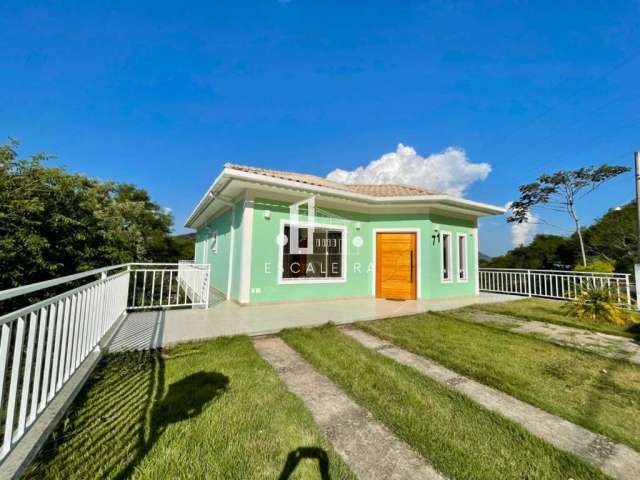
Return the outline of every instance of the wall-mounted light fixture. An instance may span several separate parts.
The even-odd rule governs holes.
[[[360,222],[356,222],[354,226],[356,230],[360,231],[359,230],[361,229],[361,225]]]
[[[265,210],[263,214],[265,220],[266,218],[267,220],[271,218],[271,211],[269,210]]]

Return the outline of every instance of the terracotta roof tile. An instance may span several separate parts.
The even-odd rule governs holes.
[[[435,193],[419,187],[407,185],[391,184],[344,184],[313,175],[267,169],[227,163],[224,167],[244,172],[268,176],[274,178],[297,182],[305,184],[336,189],[380,197],[403,196],[436,195]]]

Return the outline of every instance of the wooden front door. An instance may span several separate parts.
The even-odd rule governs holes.
[[[376,297],[391,299],[416,299],[417,269],[416,233],[376,233]]]

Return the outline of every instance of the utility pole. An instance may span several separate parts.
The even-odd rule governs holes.
[[[638,223],[637,227],[638,229],[637,234],[638,236],[636,250],[636,261],[634,266],[634,270],[636,293],[636,308],[640,309],[640,303],[638,294],[640,278],[640,152],[636,151],[634,155],[635,163],[635,176],[637,221]]]

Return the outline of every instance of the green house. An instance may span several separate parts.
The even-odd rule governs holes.
[[[477,221],[479,217],[505,213],[502,208],[404,185],[346,185],[315,176],[227,164],[187,219],[186,227],[196,229],[195,261],[211,267],[211,285],[215,295],[244,304],[364,297],[373,297],[403,300],[478,295],[478,236]]]

